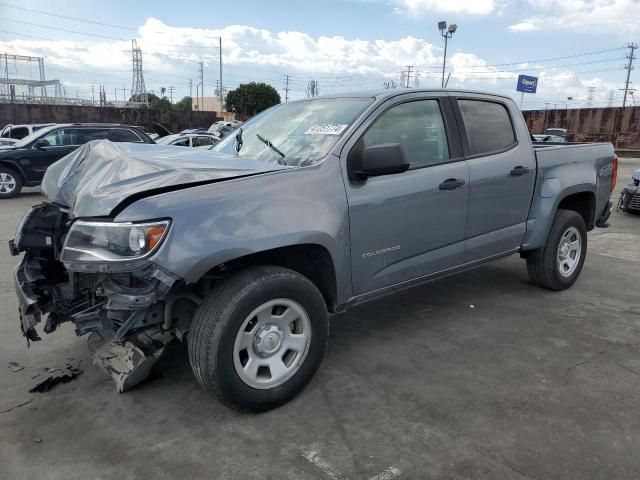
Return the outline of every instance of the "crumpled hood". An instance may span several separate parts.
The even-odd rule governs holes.
[[[106,216],[119,204],[130,196],[148,191],[152,194],[178,186],[188,186],[289,168],[295,168],[282,165],[189,148],[148,144],[118,143],[102,140],[89,142],[50,166],[45,173],[41,189],[49,201],[68,208],[71,217],[92,216]]]

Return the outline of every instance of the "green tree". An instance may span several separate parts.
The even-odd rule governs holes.
[[[192,98],[189,96],[185,96],[179,101],[175,104],[175,106],[176,110],[183,111],[188,111],[192,109]]]
[[[168,99],[164,98],[157,98],[157,97],[152,100],[150,100],[149,105],[149,109],[152,110],[170,110],[172,109],[172,105],[170,101]]]
[[[229,92],[226,96],[225,106],[227,111],[235,111],[240,114],[245,115],[254,115],[268,108],[281,102],[280,96],[276,90],[271,86],[265,83],[252,82],[247,84],[242,84],[237,88]]]

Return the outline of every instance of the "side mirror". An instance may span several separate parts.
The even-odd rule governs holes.
[[[44,139],[38,139],[34,144],[34,148],[41,150],[50,145],[48,141]]]
[[[389,143],[370,146],[363,149],[361,155],[360,162],[353,162],[352,167],[352,174],[357,178],[362,178],[400,173],[407,171],[410,165],[406,148],[402,145],[398,143]]]

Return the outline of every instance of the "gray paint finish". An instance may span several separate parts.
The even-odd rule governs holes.
[[[513,101],[505,97],[468,92],[451,91],[451,96],[488,99],[504,103],[511,114],[518,141],[513,149],[490,156],[473,158],[460,156],[447,163],[364,180],[349,180],[347,158],[355,143],[370,124],[389,106],[408,100],[436,97],[446,106],[450,95],[444,91],[411,91],[377,94],[374,102],[345,132],[324,160],[313,166],[278,169],[277,165],[265,164],[263,169],[252,169],[251,176],[220,179],[214,183],[196,186],[174,182],[174,191],[159,193],[150,190],[147,197],[130,202],[120,190],[118,201],[126,200],[115,221],[138,221],[156,218],[171,218],[173,223],[165,242],[150,260],[190,282],[196,282],[204,273],[221,264],[249,254],[292,245],[313,244],[325,248],[334,263],[339,306],[352,303],[364,295],[466,267],[523,249],[537,248],[543,244],[558,204],[566,195],[577,192],[594,192],[597,196],[596,216],[600,215],[608,203],[613,147],[608,144],[550,147],[533,151],[523,119]],[[447,122],[450,151],[461,151],[463,131],[458,131],[457,122]],[[449,178],[465,179],[464,187],[451,191],[441,191],[437,185]],[[532,170],[521,177],[510,176],[514,166],[524,166]],[[136,190],[137,196],[145,196],[144,188]],[[93,214],[109,215],[111,208]],[[212,168],[221,159],[211,158]],[[110,208],[114,206],[113,198],[106,201]]]

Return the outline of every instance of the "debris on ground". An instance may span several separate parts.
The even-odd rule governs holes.
[[[23,366],[16,362],[12,361],[8,363],[9,368],[15,373],[24,369],[24,366]]]
[[[46,372],[50,375],[46,379],[42,381],[29,390],[29,393],[33,393],[37,392],[40,393],[47,392],[60,383],[68,383],[84,372],[68,362],[64,368],[48,368]]]
[[[94,356],[94,364],[110,376],[116,384],[117,391],[121,393],[129,390],[146,379],[150,372],[152,367],[161,356],[167,344],[175,338],[170,333],[159,330],[152,332],[144,332],[123,343],[110,342],[97,349]]]
[[[40,438],[35,438],[34,441],[34,443],[38,443],[38,444],[42,442],[42,439]]]

